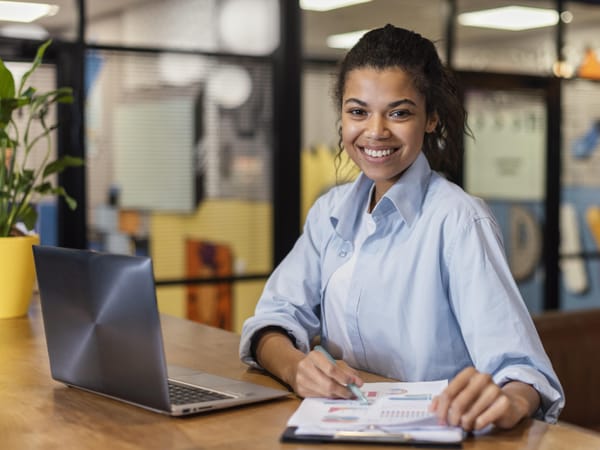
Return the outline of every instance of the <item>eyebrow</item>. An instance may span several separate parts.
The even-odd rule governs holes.
[[[407,98],[405,98],[390,103],[389,102],[388,107],[393,108],[400,106],[404,104],[409,104],[417,107],[416,103],[411,100]],[[346,100],[345,99],[344,104],[352,103],[356,103],[360,105],[361,106],[366,107],[367,103],[363,101],[356,98],[350,98]]]

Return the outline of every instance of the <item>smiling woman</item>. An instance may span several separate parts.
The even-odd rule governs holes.
[[[342,113],[342,137],[344,149],[356,164],[375,184],[371,209],[414,161],[421,151],[425,133],[433,132],[437,124],[437,114],[427,114],[424,97],[414,86],[411,77],[403,70],[399,68],[379,70],[366,67],[353,70],[348,73],[345,85]]]
[[[241,359],[252,366],[264,368],[290,385],[302,397],[351,398],[347,384],[363,385],[357,369],[405,381],[450,380],[447,389],[432,401],[430,409],[443,422],[469,430],[481,429],[490,424],[509,429],[529,415],[555,422],[564,403],[560,384],[545,353],[507,263],[495,219],[483,201],[468,194],[444,177],[460,160],[466,115],[452,77],[444,68],[431,41],[405,29],[389,25],[369,31],[346,55],[339,67],[335,94],[341,118],[341,152],[346,152],[362,170],[355,182],[335,187],[318,199],[309,213],[302,236],[269,279],[253,316],[244,323],[240,348]],[[310,347],[316,337],[332,356],[343,361],[333,366],[322,353]]]

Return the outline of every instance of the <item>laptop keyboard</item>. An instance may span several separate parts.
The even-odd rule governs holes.
[[[170,400],[172,404],[179,405],[193,403],[198,403],[224,399],[234,398],[234,396],[220,393],[197,387],[186,386],[169,382],[168,384]]]

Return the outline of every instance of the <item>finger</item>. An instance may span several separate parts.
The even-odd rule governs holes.
[[[502,428],[509,428],[515,425],[518,420],[507,416],[507,412],[510,407],[510,400],[504,394],[495,400],[490,406],[477,417],[474,423],[474,429],[479,430],[493,423],[495,423]]]
[[[351,378],[349,382],[345,384],[352,383],[353,383],[359,387],[363,385],[365,383],[364,382],[357,371],[348,365],[347,364],[346,362],[342,361],[338,361],[338,367],[348,374]]]
[[[326,360],[322,361],[319,355],[314,355],[310,354],[299,363],[296,375],[296,392],[304,397],[352,398],[352,394],[346,387],[338,382],[332,375],[335,366]]]
[[[342,361],[333,363],[324,355],[319,351],[311,351],[308,356],[320,370],[330,378],[334,380],[339,384],[343,386],[355,382],[355,378],[357,378],[357,374],[352,370]]]
[[[322,374],[315,365],[313,361],[306,355],[298,364],[294,379],[294,389],[299,396],[306,397],[311,397],[326,396],[326,394],[320,386],[319,379],[322,375]]]
[[[431,412],[435,413],[438,406],[439,400],[439,396],[434,396],[428,408],[428,411]]]
[[[484,373],[476,372],[469,378],[468,382],[450,403],[447,421],[451,425],[456,426],[461,424],[464,415],[468,413],[476,403],[484,391],[490,386],[497,391],[500,389],[494,384],[490,375]]]
[[[476,421],[481,414],[493,405],[498,398],[503,395],[502,391],[497,385],[490,383],[481,390],[478,396],[471,405],[470,408],[463,413],[460,419],[460,424],[463,429],[469,431],[476,427]]]
[[[470,379],[476,371],[472,366],[464,369],[450,382],[446,388],[437,398],[435,407],[435,411],[441,424],[445,424],[448,423],[448,414],[451,404],[454,399],[468,384]]]

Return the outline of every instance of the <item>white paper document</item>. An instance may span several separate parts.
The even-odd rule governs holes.
[[[368,438],[387,440],[397,439],[409,441],[454,442],[462,441],[464,434],[462,428],[440,425],[436,416],[429,412],[428,408],[434,396],[442,392],[447,385],[447,380],[427,382],[388,382],[366,383],[360,388],[370,403],[366,406],[357,400],[329,399],[325,398],[306,398],[288,421],[288,427],[295,427],[295,435],[299,437],[306,435],[340,437],[361,440]]]

